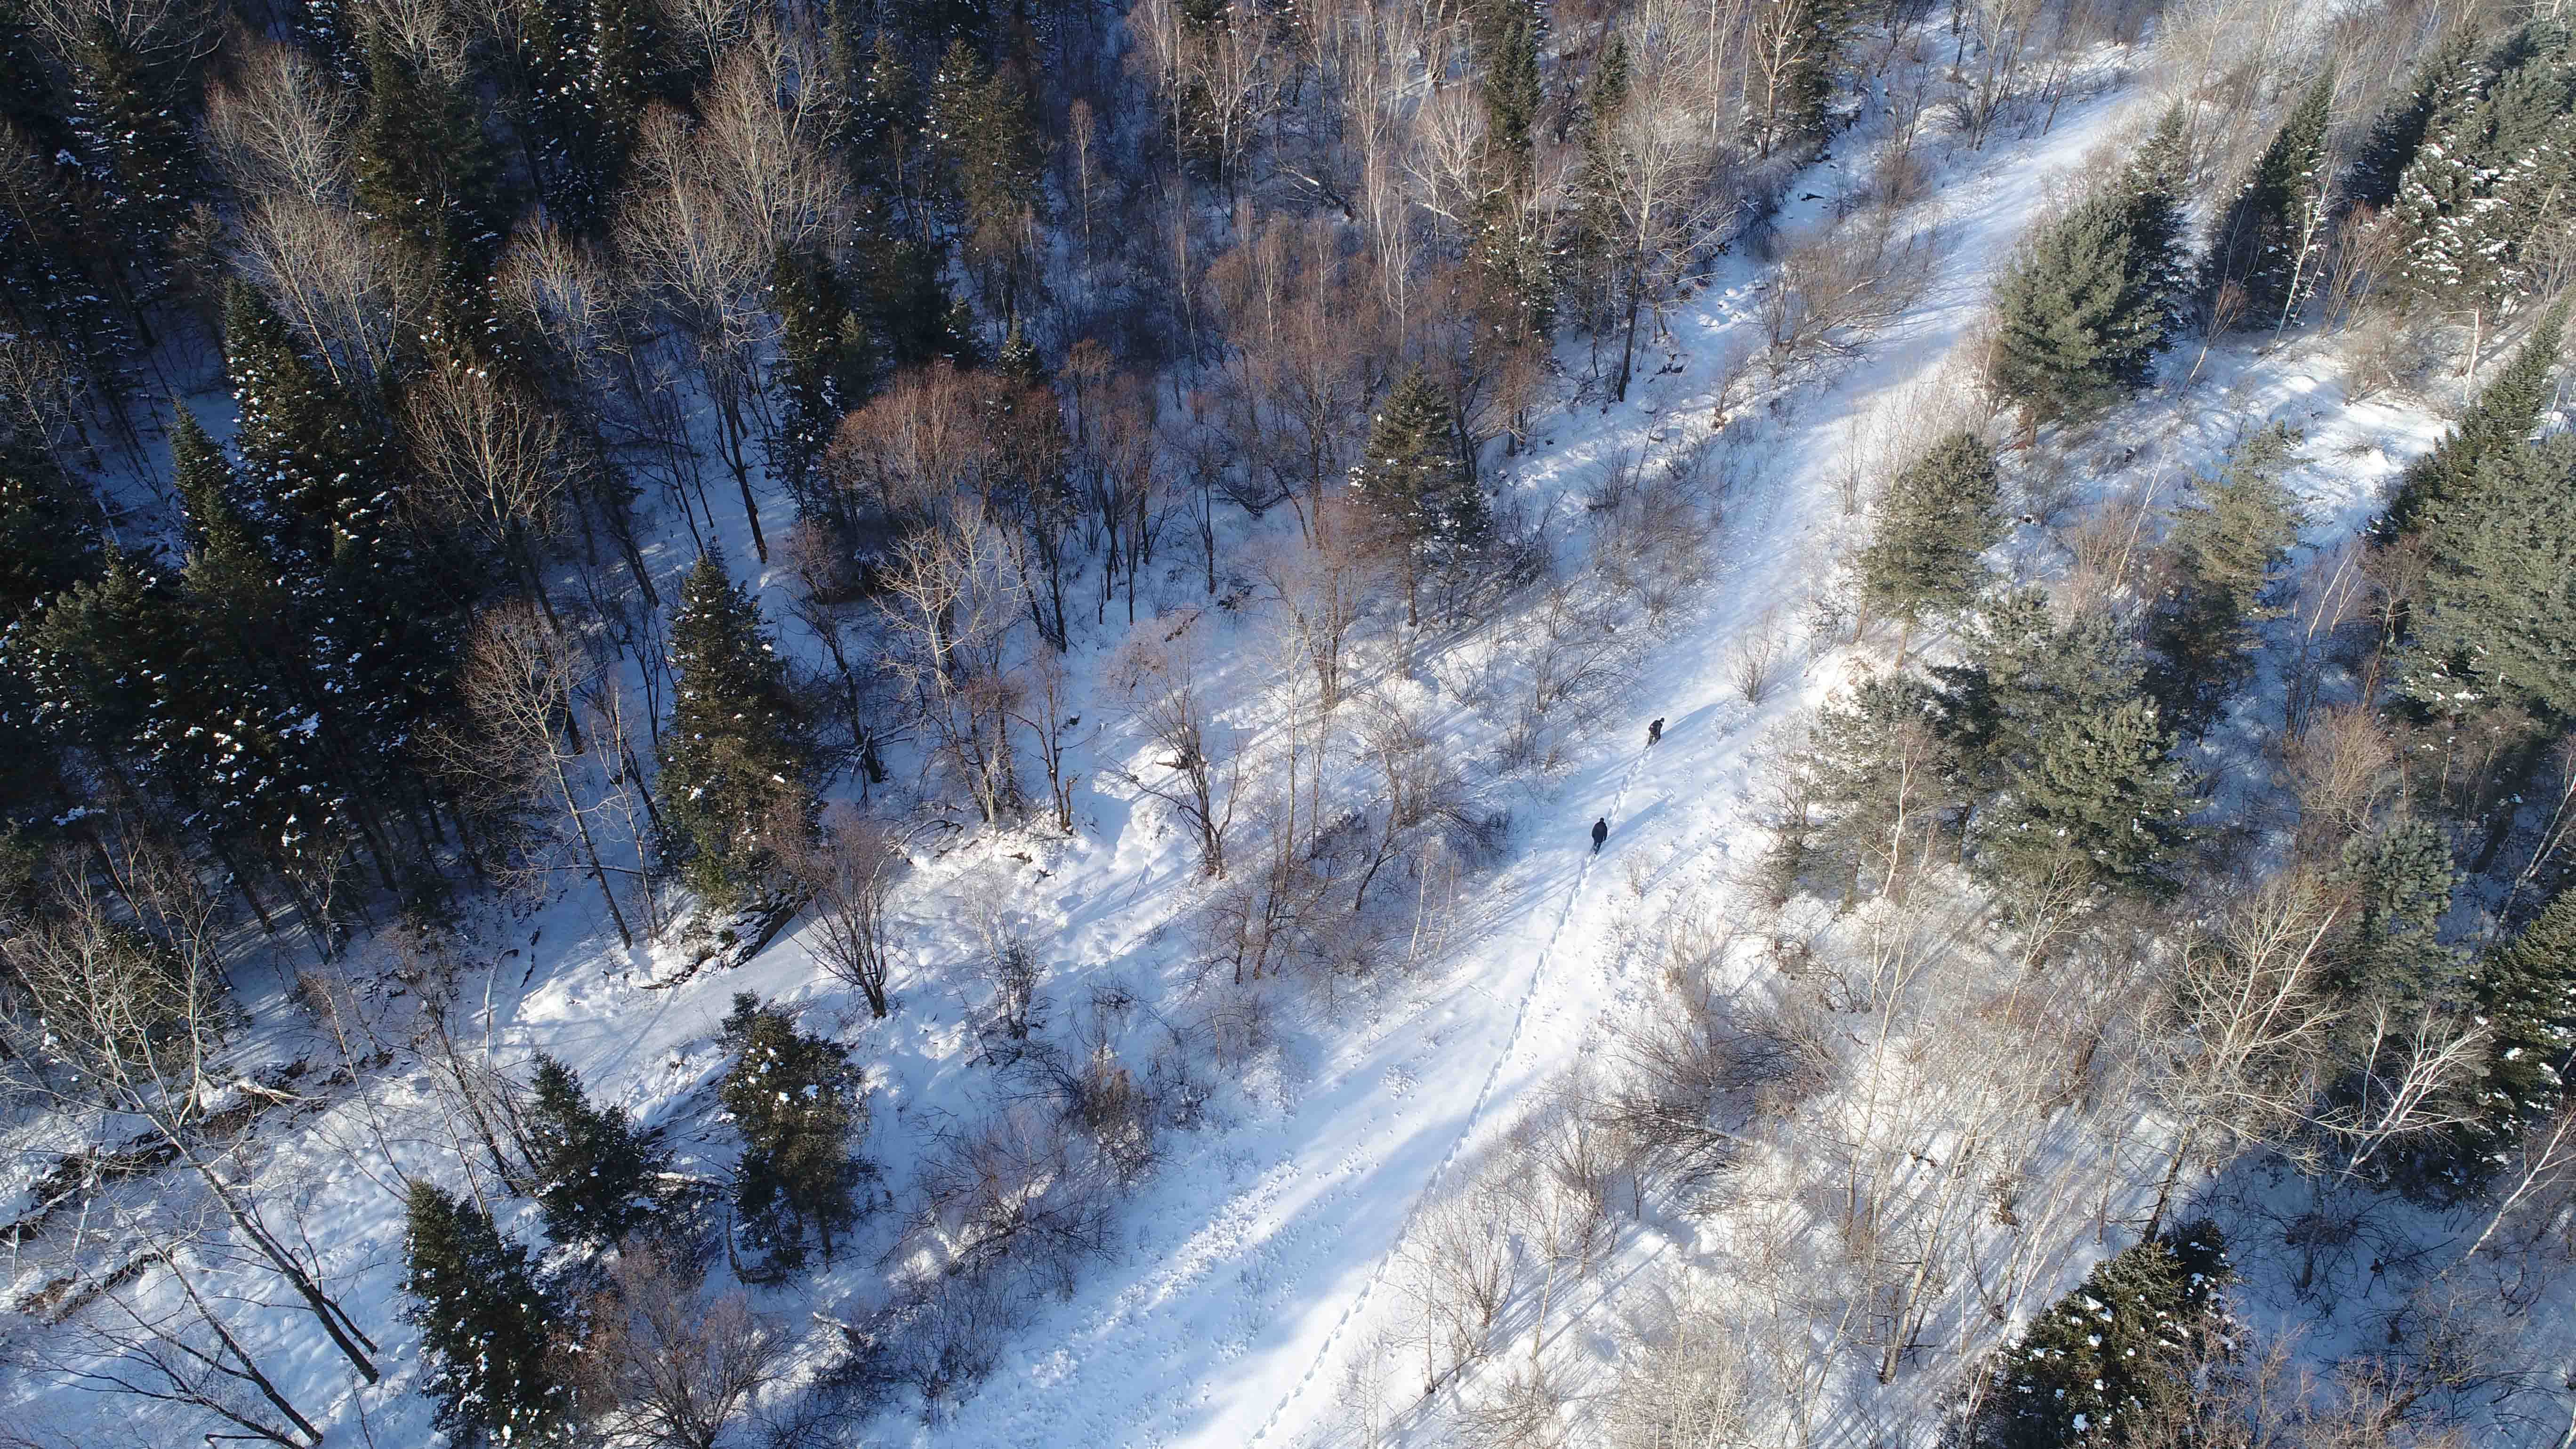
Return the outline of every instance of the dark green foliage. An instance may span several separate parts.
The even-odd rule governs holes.
[[[1005,316],[1016,315],[1022,290],[1029,284],[1030,232],[1027,220],[1044,209],[1041,172],[1047,149],[1039,133],[1026,87],[1014,71],[994,71],[962,41],[952,44],[932,82],[929,139],[938,170],[943,202],[960,227],[965,262],[984,280],[988,296]]]
[[[465,84],[419,65],[386,35],[370,33],[365,52],[371,95],[358,132],[356,198],[362,212],[437,276],[449,327],[479,330],[487,308],[481,296],[506,231],[499,162],[481,127],[482,104]]]
[[[1534,152],[1533,133],[1544,98],[1539,59],[1546,40],[1546,20],[1542,11],[1527,0],[1486,0],[1472,14],[1473,38],[1481,71],[1480,90],[1488,121],[1488,134],[1496,151],[1502,189],[1519,190],[1530,181]]]
[[[806,1233],[817,1234],[826,1261],[832,1254],[835,1235],[857,1220],[860,1210],[853,1193],[869,1169],[849,1148],[850,1139],[867,1121],[863,1074],[849,1062],[847,1048],[798,1030],[793,1012],[763,1004],[751,993],[739,993],[722,1027],[722,1044],[738,1056],[718,1087],[718,1098],[744,1140],[744,1151],[735,1186],[737,1208],[750,1239],[768,1252],[771,1271],[784,1272],[802,1262]]]
[[[2486,459],[2519,446],[2533,432],[2555,392],[2555,376],[2570,304],[2562,302],[2545,313],[2508,363],[2434,450],[2410,465],[2393,490],[2390,505],[2375,527],[2380,538],[2391,539],[2416,529],[2425,510],[2459,493],[2473,479]]]
[[[2267,603],[2305,520],[2296,498],[2279,480],[2296,459],[2301,435],[2277,422],[2235,447],[2217,476],[2195,480],[2200,502],[2177,516],[2171,540],[2175,566],[2175,583],[2150,616],[2151,640],[2160,657],[2151,687],[2178,730],[2195,737],[2204,732],[2245,677],[2259,642],[2255,626],[2275,615]]]
[[[2565,226],[2565,192],[2576,172],[2576,72],[2565,27],[2537,21],[2516,32],[2482,65],[2461,65],[2430,101],[2421,141],[2401,176],[2389,215],[2404,251],[2390,281],[2398,292],[2482,316],[2528,293],[2544,271],[2525,250],[2542,229]]]
[[[2182,847],[2192,838],[2187,819],[2199,803],[2183,771],[2169,757],[2173,735],[2142,688],[2145,671],[2135,646],[2115,621],[2097,611],[2054,628],[2038,591],[2026,590],[2002,597],[1966,641],[1966,664],[1939,668],[1947,723],[1980,792],[1992,797],[1969,823],[1975,870],[2016,902],[2036,901],[2042,888],[2154,895],[2166,891]]]
[[[653,1198],[659,1174],[668,1169],[668,1156],[653,1134],[636,1131],[621,1108],[594,1106],[587,1098],[575,1073],[553,1058],[540,1053],[523,1117],[526,1144],[549,1234],[560,1243],[615,1243],[650,1222],[656,1210]]]
[[[438,1402],[437,1425],[460,1440],[517,1445],[561,1442],[570,1438],[573,1400],[560,1372],[556,1336],[569,1311],[538,1284],[523,1247],[505,1240],[483,1210],[424,1181],[412,1183],[407,1199],[406,1272],[402,1290],[414,1300],[404,1314],[422,1333],[422,1348],[432,1367],[422,1389]]]
[[[2427,821],[2407,821],[2372,839],[2355,839],[2345,847],[2341,877],[2357,895],[2352,933],[2334,955],[2334,979],[2338,990],[2354,1001],[2390,1002],[2411,1012],[2442,1002],[2451,995],[2460,963],[2456,953],[2438,941],[2438,928],[2460,880],[2442,829]]]
[[[2224,1288],[2232,1276],[2219,1229],[2204,1221],[2184,1225],[2169,1236],[2138,1244],[2098,1264],[2079,1288],[2033,1321],[2018,1343],[2003,1351],[1968,1433],[1975,1449],[2106,1449],[2110,1446],[2170,1442],[2154,1435],[2171,1425],[2170,1411],[2193,1398],[2192,1370],[2204,1351],[2200,1335],[2226,1323]]]
[[[2543,442],[2512,447],[2484,458],[2465,490],[2426,507],[2422,532],[2430,563],[2412,620],[2415,637],[2402,684],[2428,708],[2450,711],[2496,695],[2562,721],[2576,717],[2576,572],[2567,562],[2576,556],[2576,434],[2562,434]]]
[[[191,131],[196,85],[191,56],[174,44],[137,46],[104,19],[93,21],[67,59],[72,94],[69,115],[75,145],[105,204],[100,219],[116,227],[128,246],[148,252],[153,267],[166,262],[192,204],[204,194],[203,167]]]
[[[1982,441],[1964,430],[1945,437],[1893,479],[1877,501],[1872,539],[1858,563],[1865,609],[1913,623],[1927,614],[1963,609],[1974,601],[1989,578],[1979,556],[2004,536],[1997,508],[1998,484],[1994,454]]]
[[[2513,940],[2488,952],[2473,975],[2477,1014],[2491,1035],[2487,1072],[2479,1090],[2480,1144],[2488,1153],[2504,1148],[2521,1128],[2542,1121],[2565,1104],[2571,1047],[2576,1049],[2576,889],[2564,888]]]
[[[866,400],[875,374],[872,342],[850,304],[844,284],[830,264],[790,253],[779,258],[774,277],[773,306],[780,320],[778,371],[783,415],[770,444],[772,470],[787,483],[807,512],[814,511],[812,473],[842,416]]]
[[[2325,149],[2335,81],[2330,70],[2305,89],[2213,230],[2204,272],[2204,295],[2213,306],[2222,288],[2241,287],[2245,304],[2234,325],[2247,328],[2277,328],[2288,321],[2317,285],[2324,244],[2324,222],[2332,201]]]
[[[2129,241],[2122,210],[2108,199],[2095,197],[2027,240],[1998,284],[1994,380],[2002,394],[2029,409],[2033,420],[2088,416],[2142,381],[2161,340],[2161,309],[2140,306],[2130,284]]]
[[[1421,574],[1462,564],[1483,546],[1492,528],[1486,500],[1469,472],[1461,452],[1458,418],[1448,399],[1426,373],[1417,369],[1396,384],[1375,414],[1364,460],[1352,470],[1352,487],[1402,555],[1406,582],[1409,621],[1418,622],[1417,583]]]
[[[524,92],[517,109],[534,155],[539,189],[550,216],[575,230],[596,232],[605,226],[618,200],[643,113],[669,71],[656,9],[637,0],[533,0],[525,6],[521,43]]]
[[[100,554],[93,507],[48,454],[0,437],[0,627],[20,616],[31,606],[95,572]]]
[[[2134,699],[2103,713],[2072,714],[2053,722],[2040,738],[2036,758],[2010,778],[2003,801],[1979,823],[1978,860],[1982,872],[2001,883],[2032,888],[2058,882],[2152,896],[2170,889],[2175,859],[2190,836],[2187,820],[2200,803],[2181,767],[2169,758],[2175,738],[2149,699]]]
[[[805,782],[811,756],[798,709],[753,598],[730,578],[719,558],[702,555],[686,581],[671,626],[671,662],[676,682],[672,721],[663,736],[662,771],[657,783],[670,851],[683,859],[688,879],[712,907],[723,909],[762,893],[775,866],[764,838],[773,829],[800,829],[809,805]]]
[[[2406,90],[2396,96],[2377,119],[2353,165],[2347,185],[2347,199],[2355,205],[2386,209],[2397,197],[2404,173],[2415,162],[2434,117],[2449,98],[2472,90],[2477,83],[2480,40],[2474,31],[2463,26],[2446,37],[2421,65]]]

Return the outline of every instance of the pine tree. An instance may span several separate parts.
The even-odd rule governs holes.
[[[2325,149],[2335,77],[2329,70],[2305,90],[2219,220],[2212,237],[2203,286],[2204,296],[2212,299],[2227,285],[2241,286],[2245,297],[2242,326],[2279,328],[2286,325],[2317,284],[2332,193]]]
[[[2183,770],[2169,757],[2175,740],[2152,701],[2139,697],[2102,712],[2069,713],[2051,722],[2039,738],[2035,759],[2009,776],[2000,805],[1977,824],[1979,872],[2007,887],[2071,880],[2089,889],[2153,896],[2169,890],[2174,861],[2191,836],[2188,818],[2200,804]]]
[[[2538,22],[2518,30],[2484,67],[2469,67],[2437,96],[2428,113],[2423,139],[2401,177],[2390,215],[2403,249],[2391,281],[2397,291],[2484,319],[2509,308],[2527,289],[2532,276],[2523,249],[2543,229],[2565,226],[2567,182],[2576,179],[2576,69],[2570,66],[2567,31]]]
[[[2555,376],[2570,304],[2562,302],[2545,313],[2510,361],[2435,448],[2408,468],[2392,491],[2389,507],[2375,526],[2377,537],[2388,541],[2415,530],[2425,510],[2459,493],[2472,482],[2486,459],[2519,446],[2534,431],[2555,393]]]
[[[736,1175],[736,1206],[753,1241],[767,1250],[769,1271],[784,1273],[801,1263],[807,1231],[817,1234],[826,1261],[831,1257],[835,1235],[857,1220],[860,1210],[853,1193],[869,1168],[849,1151],[850,1138],[867,1124],[863,1074],[849,1062],[847,1048],[798,1030],[794,1013],[740,992],[722,1026],[722,1042],[737,1058],[718,1087],[718,1098],[744,1140],[743,1158]]]
[[[2524,1127],[2544,1120],[2565,1104],[2571,1051],[2576,1049],[2576,888],[2565,888],[2511,941],[2490,951],[2473,973],[2477,1014],[2490,1036],[2487,1071],[2478,1091],[2480,1158],[2502,1149]]]
[[[2114,191],[2126,213],[2131,252],[2131,279],[2147,301],[2160,310],[2159,341],[2167,345],[2185,328],[2187,306],[2193,283],[2186,206],[2192,180],[2187,110],[2179,103],[2168,109],[2123,173]]]
[[[2442,830],[2427,820],[2401,822],[2374,838],[2356,839],[2346,845],[2340,877],[2358,896],[2352,932],[2335,954],[2334,977],[2338,990],[2356,1000],[2392,1003],[2411,1011],[2443,1004],[2454,995],[2460,963],[2456,953],[2439,941],[2439,923],[2449,909],[2460,878]]]
[[[2477,62],[2481,39],[2473,29],[2463,25],[2447,35],[2421,65],[2407,88],[2391,101],[2374,124],[2353,165],[2345,190],[2351,203],[2384,210],[2399,197],[2403,177],[2421,151],[2436,115],[2465,94],[2473,94],[2481,79]]]
[[[2412,620],[2415,639],[2404,671],[2403,688],[2428,706],[2444,710],[2497,693],[2560,721],[2576,719],[2576,573],[2566,562],[2576,556],[2576,434],[2561,434],[2540,443],[2514,446],[2484,458],[2467,489],[2426,508],[2422,530],[2430,564]]]
[[[2197,738],[2245,677],[2259,641],[2254,626],[2276,615],[2266,602],[2306,520],[2297,500],[2280,479],[2296,459],[2301,435],[2277,422],[2237,446],[2216,476],[2197,480],[2200,503],[2177,516],[2171,539],[2176,561],[2176,585],[2151,614],[2150,637],[2161,659],[2150,686],[2178,729]]]
[[[777,372],[782,399],[781,418],[770,442],[770,467],[786,482],[806,513],[821,511],[812,474],[842,417],[865,401],[871,390],[871,349],[865,331],[849,307],[845,286],[829,263],[790,253],[780,256],[773,281],[773,306],[780,320]]]
[[[2166,1441],[2149,1438],[2172,1424],[2172,1411],[2193,1399],[2192,1368],[2200,1356],[2199,1335],[2226,1322],[2224,1290],[2232,1275],[2219,1229],[2204,1221],[2185,1225],[2170,1235],[2133,1246],[2095,1266],[2078,1289],[2035,1318],[2018,1342],[2002,1353],[1968,1434],[1975,1449],[2061,1449]]]
[[[1995,456],[1990,448],[1972,434],[1961,430],[1940,440],[1891,481],[1876,503],[1872,539],[1857,563],[1867,610],[1901,619],[1909,629],[1926,614],[1961,609],[1973,603],[1989,577],[1980,556],[2002,538]]]
[[[99,558],[99,543],[90,504],[76,496],[76,486],[49,454],[0,437],[0,627],[24,614],[29,608],[95,572]]]
[[[804,783],[810,755],[797,706],[753,598],[730,578],[719,558],[703,554],[686,580],[671,628],[671,662],[676,678],[672,725],[664,734],[659,788],[668,846],[684,860],[688,879],[710,906],[723,909],[764,891],[775,859],[762,840],[769,829],[798,828],[808,805]]]
[[[2133,208],[2122,195],[2112,192],[2091,197],[2026,240],[1997,284],[1994,382],[2003,395],[2024,405],[2033,428],[2042,420],[2086,416],[2149,380],[2154,355],[2166,345],[2167,303],[2155,286],[2154,258],[2133,231]]]
[[[1046,149],[1036,125],[1026,88],[1014,73],[988,67],[962,40],[950,46],[931,85],[930,140],[945,202],[961,227],[964,261],[988,279],[987,294],[999,302],[1005,317],[1015,315],[1029,255],[1027,217],[1044,209],[1042,173]]]
[[[1406,585],[1408,624],[1419,625],[1418,586],[1421,576],[1462,564],[1483,546],[1492,527],[1486,501],[1462,460],[1456,411],[1427,374],[1417,368],[1391,389],[1374,418],[1364,461],[1352,470],[1352,486],[1400,554]]]
[[[569,1311],[537,1282],[524,1248],[503,1238],[483,1210],[424,1181],[412,1183],[407,1197],[406,1272],[402,1290],[414,1300],[404,1316],[421,1330],[423,1350],[433,1365],[423,1390],[438,1401],[436,1424],[458,1440],[537,1445],[569,1441],[572,1424],[572,1397],[557,1366],[557,1329]]]
[[[360,210],[437,279],[442,331],[452,345],[475,346],[488,329],[491,308],[485,292],[506,231],[499,161],[481,126],[482,105],[465,84],[418,64],[386,35],[377,30],[367,36],[365,55],[370,81],[369,101],[358,131],[356,195]]]
[[[103,214],[145,270],[147,287],[176,250],[191,206],[203,193],[203,164],[190,130],[196,86],[189,55],[147,34],[139,45],[103,18],[94,20],[66,58],[72,93],[68,118],[86,170],[106,203]]]
[[[540,1052],[524,1114],[525,1133],[539,1203],[544,1210],[549,1234],[559,1243],[615,1243],[651,1221],[657,1209],[651,1198],[670,1161],[653,1134],[636,1131],[621,1108],[594,1106],[585,1095],[578,1077],[559,1061]]]

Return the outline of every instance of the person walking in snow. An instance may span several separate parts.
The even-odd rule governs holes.
[[[1592,853],[1597,855],[1608,835],[1609,831],[1605,818],[1597,819],[1591,831]]]
[[[1658,717],[1650,724],[1648,736],[1648,747],[1651,748],[1659,743],[1665,722],[1663,718]]]

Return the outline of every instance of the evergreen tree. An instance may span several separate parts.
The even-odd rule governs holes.
[[[722,1042],[737,1058],[718,1087],[718,1098],[745,1142],[735,1188],[737,1208],[753,1241],[767,1250],[771,1272],[786,1272],[801,1263],[806,1232],[817,1234],[826,1261],[831,1257],[835,1235],[857,1220],[860,1210],[853,1193],[869,1168],[849,1151],[850,1138],[867,1124],[863,1074],[849,1062],[847,1048],[798,1030],[794,1013],[740,992],[722,1026]]]
[[[2463,96],[2474,94],[2481,79],[2477,61],[2481,43],[2475,30],[2462,25],[2445,37],[2422,63],[2406,89],[2398,94],[2377,118],[2354,163],[2346,188],[2348,201],[2382,210],[2397,200],[2404,175],[2420,154],[2435,116]]]
[[[76,486],[47,453],[0,437],[0,627],[95,571],[100,555],[91,504],[77,496]]]
[[[1945,730],[1962,751],[1968,772],[1983,792],[1999,792],[2014,775],[2035,768],[2042,738],[2061,718],[2105,713],[2141,695],[2147,668],[2124,627],[2106,611],[2088,611],[2060,626],[2054,623],[2045,591],[2024,587],[1994,598],[1964,633],[1961,664],[1934,666]]]
[[[2535,430],[2556,391],[2555,376],[2570,306],[2564,301],[2546,312],[2509,362],[2433,450],[2408,467],[2393,490],[2388,509],[2374,528],[2383,541],[2414,531],[2426,509],[2460,493],[2474,479],[2486,459],[2519,446]]]
[[[2490,951],[2473,973],[2477,1014],[2490,1035],[2487,1069],[2479,1089],[2478,1158],[2503,1149],[2523,1127],[2540,1122],[2565,1104],[2571,1050],[2576,1050],[2576,889],[2565,888],[2511,941]]]
[[[2151,637],[2161,659],[2150,686],[2178,729],[2192,737],[2202,734],[2243,679],[2259,642],[2254,626],[2276,615],[2266,602],[2306,520],[2296,498],[2280,480],[2296,459],[2301,435],[2277,422],[2233,449],[2217,476],[2196,480],[2200,503],[2177,516],[2171,540],[2176,562],[2176,585],[2151,614]]]
[[[845,287],[829,263],[789,253],[779,257],[773,283],[773,304],[780,321],[777,370],[782,397],[781,418],[770,442],[771,469],[786,482],[806,513],[819,512],[821,504],[812,474],[842,417],[865,401],[871,390],[872,348],[864,327],[849,306]]]
[[[1995,456],[1990,448],[1972,434],[1961,430],[1940,440],[1923,456],[1898,473],[1877,501],[1872,538],[1858,562],[1865,609],[1901,619],[1909,629],[1926,614],[1965,608],[1973,602],[1989,578],[1980,556],[2002,538]]]
[[[2524,249],[2543,228],[2564,227],[2566,183],[2576,179],[2576,117],[2576,68],[2571,68],[2566,30],[2538,23],[2519,30],[2484,68],[2468,68],[2434,100],[2427,117],[2424,138],[2400,179],[2391,214],[2403,250],[2391,280],[2396,291],[2484,318],[2506,309],[2526,291],[2532,274]]]
[[[1023,82],[1011,71],[994,71],[962,41],[951,45],[931,83],[930,140],[946,206],[961,228],[964,260],[985,282],[986,295],[1008,319],[1017,314],[1031,254],[1027,218],[1043,209],[1042,171],[1046,152]]]
[[[556,1331],[568,1309],[540,1286],[523,1247],[506,1240],[483,1210],[423,1181],[412,1183],[407,1197],[406,1272],[402,1290],[414,1300],[404,1316],[421,1330],[423,1350],[433,1365],[423,1390],[438,1402],[436,1424],[459,1441],[514,1445],[568,1442],[572,1425],[572,1397],[556,1365]]]
[[[2078,1289],[2034,1319],[2017,1344],[2003,1351],[1967,1436],[1976,1449],[2068,1449],[2163,1443],[2175,1409],[2193,1400],[2199,1334],[2227,1322],[2223,1291],[2232,1276],[2220,1231],[2205,1221],[2185,1225],[2170,1235],[2133,1246],[2095,1266]]]
[[[1463,460],[1456,411],[1427,374],[1417,368],[1396,384],[1375,415],[1364,461],[1352,470],[1352,487],[1400,554],[1405,580],[1409,624],[1419,625],[1418,588],[1420,576],[1462,564],[1483,546],[1492,527],[1486,501]]]
[[[190,208],[203,194],[203,166],[190,129],[197,83],[187,49],[151,33],[131,38],[103,17],[92,21],[67,58],[72,104],[67,118],[87,173],[106,204],[99,218],[115,228],[144,270],[147,288],[175,252]]]
[[[702,555],[685,582],[671,629],[671,661],[676,679],[672,724],[663,737],[660,790],[668,847],[684,860],[688,879],[712,908],[727,908],[765,890],[775,862],[762,837],[773,828],[798,828],[808,805],[804,783],[810,754],[796,703],[754,601],[713,555]]]
[[[2129,199],[2113,192],[2091,197],[2026,240],[1998,283],[1994,380],[2001,393],[2023,405],[2034,430],[2041,420],[2086,416],[2150,379],[2153,356],[2166,345],[2167,301],[2156,289],[2153,268],[2157,258],[2140,244]]]
[[[2121,176],[2113,192],[2124,208],[2131,252],[2131,279],[2146,300],[2159,310],[2159,342],[2168,345],[2186,326],[2185,314],[2193,284],[2186,205],[2192,182],[2187,110],[2179,103],[2168,109]]]
[[[2223,214],[2213,233],[2205,270],[2204,295],[2212,299],[2229,284],[2242,288],[2246,300],[2239,325],[2276,328],[2286,325],[2317,285],[2332,197],[2325,150],[2335,78],[2330,70],[2306,88]]]
[[[2500,693],[2555,720],[2576,719],[2576,572],[2567,565],[2576,555],[2576,434],[2561,434],[2540,443],[2513,446],[2484,458],[2466,490],[2426,507],[2423,529],[2430,565],[2411,622],[2415,636],[2402,683],[2409,694],[2439,710]]]
[[[669,1160],[654,1134],[636,1131],[621,1108],[594,1106],[584,1094],[579,1078],[558,1060],[540,1053],[524,1118],[530,1163],[550,1234],[558,1243],[615,1243],[649,1222],[656,1211],[652,1198],[660,1174],[668,1170]]]
[[[497,156],[482,130],[480,101],[465,83],[419,64],[379,30],[368,34],[365,53],[370,82],[369,101],[357,134],[356,196],[360,210],[437,279],[441,330],[452,345],[479,345],[489,328],[488,282],[507,229]]]
[[[2439,941],[2438,930],[2461,878],[2442,830],[2429,821],[2402,821],[2375,838],[2355,839],[2345,847],[2341,878],[2358,896],[2352,931],[2335,953],[2334,978],[2338,991],[2357,1001],[2387,1002],[2411,1011],[2444,1004],[2453,996],[2460,965],[2457,953]]]
[[[2181,767],[2169,758],[2175,740],[2152,701],[2139,697],[2099,713],[2071,713],[2052,722],[2039,739],[2035,759],[2009,776],[2001,803],[1978,822],[1978,864],[1983,875],[2007,887],[2035,887],[2050,881],[2071,881],[2087,889],[2156,896],[2170,888],[2173,861],[2191,836],[2187,818],[2200,804]]]

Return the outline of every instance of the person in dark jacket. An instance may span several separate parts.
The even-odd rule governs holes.
[[[1597,855],[1610,832],[1605,818],[1597,819],[1591,831],[1592,853]]]
[[[1659,743],[1664,726],[1665,720],[1659,717],[1650,723],[1648,738],[1648,744],[1650,748]]]

